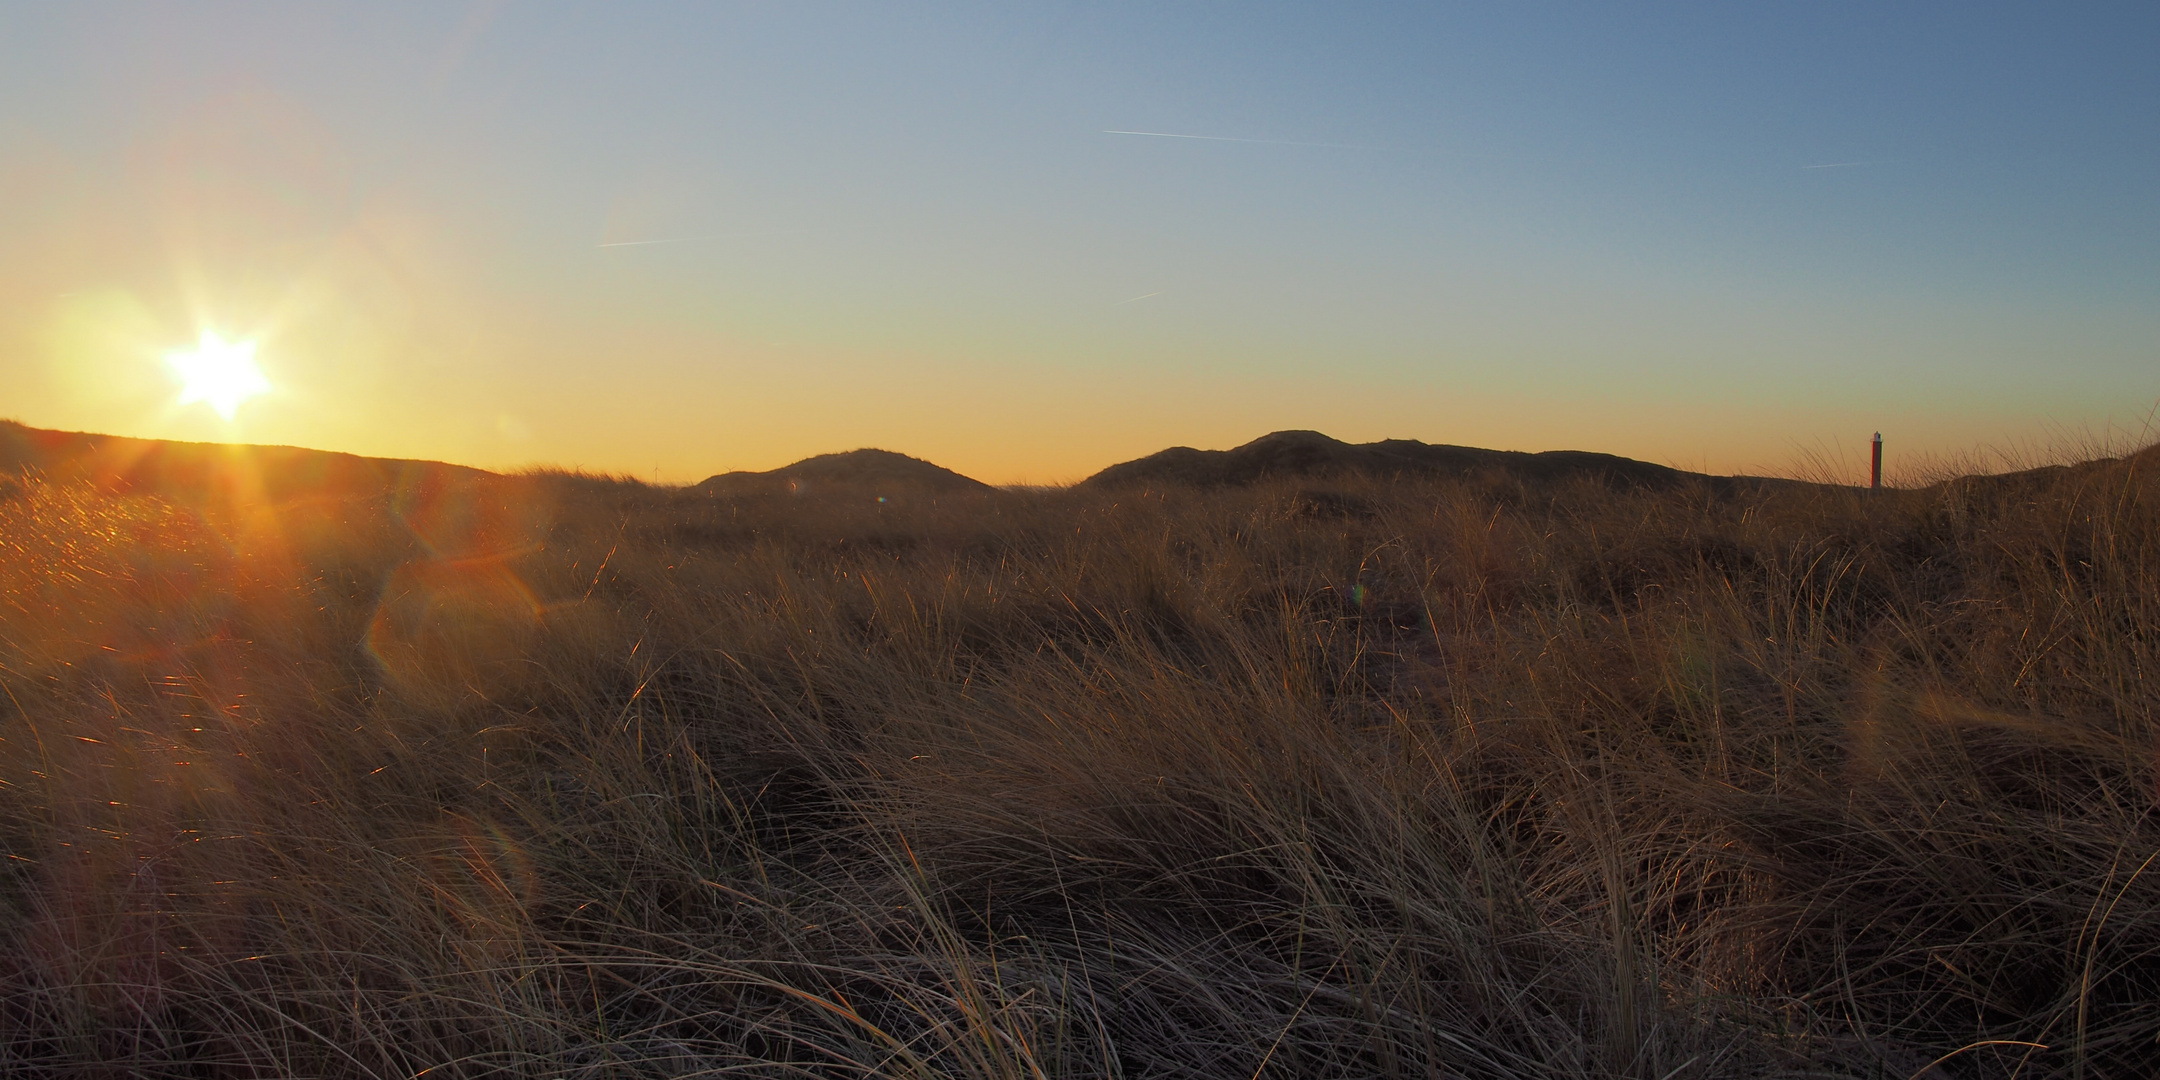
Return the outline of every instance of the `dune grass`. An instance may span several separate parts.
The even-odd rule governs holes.
[[[920,500],[715,498],[593,477],[540,473],[346,501],[192,504],[25,479],[0,497],[0,1071],[12,1076],[1730,1077],[2145,1077],[2160,1057],[2160,691],[2160,461],[2150,454],[2013,481],[1959,480],[1909,492],[1775,486],[1741,497],[1474,482],[1283,484],[1217,492],[1001,492]]]

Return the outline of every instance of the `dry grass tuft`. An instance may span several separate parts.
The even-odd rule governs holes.
[[[1616,492],[1588,481],[1535,489],[1495,478],[1139,492],[988,492],[906,500],[700,495],[550,473],[312,501],[193,503],[24,478],[0,496],[0,908],[0,1069],[13,1076],[758,1076],[2145,1077],[2160,1049],[2160,693],[2160,460],[2151,453],[2012,479],[1969,478],[1878,494],[1795,485]]]

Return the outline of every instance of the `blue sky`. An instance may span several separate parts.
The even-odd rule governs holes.
[[[1168,445],[1228,446],[1280,427],[1525,449],[1590,448],[1718,471],[1786,468],[1812,452],[1857,453],[1874,429],[1910,457],[2144,422],[2160,397],[2160,9],[1968,4],[1296,5],[379,4],[14,6],[0,13],[0,227],[18,239],[0,250],[0,412],[37,424],[178,437],[274,441],[501,466],[542,461],[686,480],[865,444],[905,450],[992,480],[1062,480]],[[158,358],[207,327],[254,338],[275,390],[225,419],[184,407]]]

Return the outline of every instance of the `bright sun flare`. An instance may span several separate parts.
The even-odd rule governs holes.
[[[226,342],[211,331],[204,331],[195,350],[170,352],[165,359],[183,383],[178,405],[184,406],[196,402],[207,403],[228,421],[232,419],[239,405],[246,400],[271,389],[271,385],[253,357],[258,346],[252,341]]]

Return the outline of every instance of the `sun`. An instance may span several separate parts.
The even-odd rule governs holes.
[[[205,330],[195,350],[167,353],[165,360],[181,381],[182,387],[178,403],[181,407],[198,401],[208,404],[229,422],[242,402],[273,388],[254,358],[257,346],[253,341],[227,342],[213,332]]]

